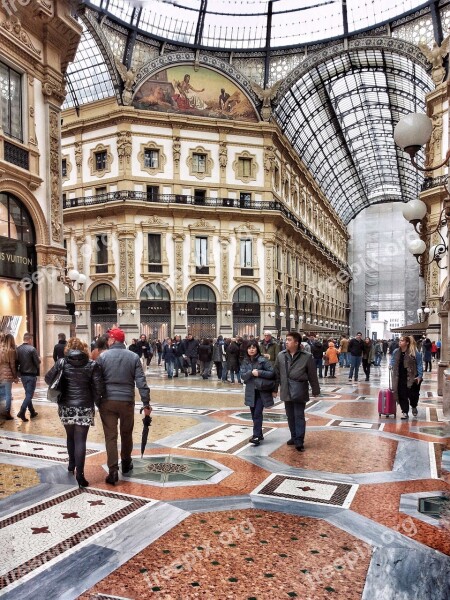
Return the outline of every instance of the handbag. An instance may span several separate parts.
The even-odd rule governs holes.
[[[61,387],[61,381],[63,373],[63,367],[66,359],[60,359],[57,364],[57,370],[53,380],[49,386],[47,392],[47,399],[51,402],[55,403],[59,403],[61,399],[62,392]]]
[[[254,385],[257,390],[271,392],[275,391],[275,390],[277,386],[276,382],[272,379],[271,380],[262,378],[260,377],[256,377],[258,378],[254,378]]]

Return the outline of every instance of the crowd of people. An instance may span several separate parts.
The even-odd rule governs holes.
[[[84,465],[89,427],[94,424],[95,405],[98,409],[104,430],[108,469],[106,482],[113,485],[118,481],[119,463],[118,446],[118,430],[120,426],[122,473],[129,473],[133,468],[132,458],[135,403],[135,387],[139,390],[145,415],[150,416],[150,390],[146,379],[152,359],[156,354],[157,366],[164,367],[169,379],[182,375],[186,377],[199,375],[205,380],[213,377],[213,364],[216,378],[222,383],[245,384],[244,402],[250,409],[253,422],[253,434],[249,442],[258,446],[263,440],[263,410],[274,405],[274,399],[279,395],[284,404],[291,436],[287,443],[304,452],[305,424],[304,412],[311,388],[313,396],[320,395],[319,378],[336,378],[336,367],[349,368],[348,379],[357,383],[361,364],[366,381],[370,381],[371,366],[379,367],[383,356],[390,354],[389,367],[392,373],[392,390],[402,412],[401,419],[409,419],[409,408],[416,418],[423,372],[431,369],[432,360],[439,358],[441,344],[424,337],[417,342],[409,335],[391,341],[363,339],[361,331],[350,339],[346,337],[322,339],[314,335],[304,336],[295,331],[287,333],[285,341],[276,338],[266,329],[261,339],[251,335],[227,338],[219,335],[215,341],[207,337],[197,341],[190,333],[183,339],[178,335],[162,340],[149,340],[144,333],[126,348],[124,331],[115,327],[92,341],[91,347],[76,337],[66,340],[65,334],[59,334],[53,353],[54,365],[45,376],[46,383],[52,385],[56,380],[61,381],[58,414],[66,431],[69,460],[68,471],[74,474],[81,488],[89,485],[84,476]],[[5,400],[4,419],[11,420],[12,385],[21,379],[25,397],[16,416],[25,422],[38,416],[32,402],[41,363],[30,333],[25,333],[22,344],[16,347],[12,334],[0,334],[0,398]]]

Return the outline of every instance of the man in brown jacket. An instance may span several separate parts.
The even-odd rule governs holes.
[[[348,355],[348,349],[349,339],[344,336],[343,336],[340,341],[339,348],[339,363],[340,367],[346,367],[346,368],[350,367]]]
[[[286,445],[294,445],[297,451],[303,452],[306,423],[304,415],[305,406],[309,399],[309,383],[311,387],[313,396],[318,396],[321,392],[315,363],[312,355],[303,350],[301,344],[301,337],[298,332],[294,331],[288,333],[286,337],[286,349],[278,354],[274,366],[276,384],[280,386],[280,397],[284,402],[291,438]],[[277,397],[278,391],[274,391],[272,396]]]

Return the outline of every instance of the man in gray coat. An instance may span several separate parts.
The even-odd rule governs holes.
[[[120,329],[115,328],[108,331],[108,351],[102,353],[97,361],[101,367],[106,389],[105,396],[102,400],[99,409],[104,431],[109,473],[106,479],[106,483],[114,485],[118,480],[118,423],[120,419],[121,453],[121,461],[122,473],[129,473],[133,468],[131,455],[133,448],[133,437],[135,403],[134,396],[136,386],[139,390],[144,407],[144,415],[150,415],[150,390],[147,384],[139,356],[135,353],[126,349],[124,332]]]
[[[309,399],[309,384],[311,385],[313,397],[320,395],[320,389],[315,362],[311,354],[307,353],[301,346],[301,335],[294,331],[288,333],[286,337],[286,350],[279,353],[276,359],[274,368],[276,381],[280,388],[280,398],[284,401],[291,437],[287,444],[292,445],[300,452],[304,452],[305,422],[305,406]],[[278,391],[274,391],[272,396],[277,397]]]

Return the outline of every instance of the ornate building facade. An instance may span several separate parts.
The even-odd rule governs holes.
[[[249,86],[239,86],[228,70],[201,64],[196,72],[191,62],[153,71],[141,81],[131,106],[119,106],[113,98],[63,112],[62,155],[64,213],[64,237],[68,253],[68,265],[89,277],[84,291],[67,300],[71,312],[76,314],[77,332],[89,338],[118,322],[133,338],[142,332],[157,338],[190,332],[197,336],[260,334],[264,327],[281,333],[316,326],[336,332],[347,331],[348,279],[339,277],[346,269],[347,230],[275,123],[260,120]],[[177,87],[191,80],[191,86],[177,96]]]
[[[70,2],[36,1],[32,3],[2,3],[0,10],[0,83],[1,87],[0,128],[0,331],[13,333],[20,344],[24,331],[32,332],[42,357],[50,354],[58,331],[68,327],[70,319],[64,304],[64,287],[56,280],[54,268],[65,264],[65,251],[63,245],[60,163],[60,114],[65,95],[64,73],[69,62],[73,60],[81,34],[82,28],[72,16]]]

